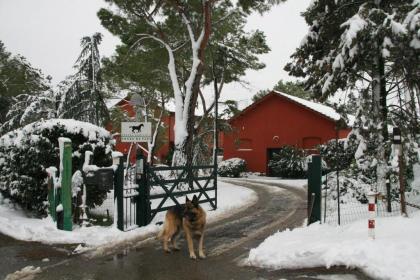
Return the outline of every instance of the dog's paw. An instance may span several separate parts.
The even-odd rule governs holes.
[[[199,252],[199,256],[201,259],[205,259],[206,257],[205,253],[203,252]]]
[[[197,258],[195,254],[196,253],[190,253],[190,257],[191,259],[196,260]]]
[[[176,251],[180,251],[180,248],[178,247],[173,247],[173,250]]]
[[[169,249],[164,250],[165,252],[165,253],[169,254],[173,252]]]

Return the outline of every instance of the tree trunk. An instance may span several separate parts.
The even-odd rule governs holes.
[[[180,119],[176,117],[176,126],[184,124],[187,134],[184,138],[179,139],[177,135],[175,135],[176,140],[175,147],[173,166],[180,165],[186,165],[191,166],[193,163],[194,139],[196,121],[195,120],[195,110],[199,94],[201,80],[204,70],[205,51],[210,37],[212,21],[211,22],[212,1],[204,1],[203,6],[203,15],[204,23],[202,33],[196,41],[191,27],[185,16],[185,19],[192,44],[193,56],[193,61],[189,79],[186,84],[188,83],[186,91],[185,99],[183,103],[187,108],[184,107],[181,124],[179,121]],[[182,133],[177,127],[175,134]],[[194,65],[197,61],[198,63]]]
[[[377,124],[376,131],[378,139],[377,158],[378,163],[377,164],[376,174],[377,178],[377,191],[381,192],[385,192],[386,181],[389,177],[388,166],[387,164],[390,153],[389,149],[387,147],[387,143],[389,139],[387,119],[388,114],[387,103],[386,81],[385,78],[385,65],[383,57],[382,57],[380,48],[377,48],[377,54],[374,60],[374,69],[372,89],[373,91],[373,107],[375,123]],[[378,43],[378,47],[383,44]]]
[[[411,131],[410,131],[413,137],[415,137],[417,133],[419,133],[420,128],[419,130],[418,116],[416,110],[416,102],[415,98],[414,89],[408,86],[407,91],[408,89],[409,98],[410,98],[408,106],[410,107],[411,119],[412,127]]]

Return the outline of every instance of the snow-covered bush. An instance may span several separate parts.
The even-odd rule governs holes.
[[[59,156],[58,137],[66,137],[72,140],[72,174],[81,169],[84,161],[84,152],[93,151],[93,163],[99,166],[108,166],[112,164],[111,147],[110,143],[111,137],[106,130],[91,124],[74,120],[60,119],[51,119],[51,120],[35,122],[24,127],[7,133],[0,138],[0,191],[4,197],[9,198],[23,207],[40,215],[44,215],[48,206],[47,199],[47,175],[46,168],[52,166],[59,167]],[[106,191],[92,187],[87,190],[87,204],[90,208],[101,204],[106,197]]]
[[[340,201],[343,204],[355,202],[357,201],[364,204],[368,202],[367,197],[367,193],[370,189],[371,185],[364,177],[360,176],[359,178],[354,174],[352,169],[350,168],[340,172],[338,177],[339,181]],[[328,200],[338,200],[337,189],[337,173],[333,171],[327,174],[325,178],[324,184],[326,184],[326,188],[328,195]]]
[[[334,149],[335,143],[331,143],[331,149],[323,147],[333,155],[325,155],[325,151],[321,146],[321,152],[328,163],[333,163],[329,166],[331,171],[335,170],[334,161],[338,161],[338,166],[340,171],[339,175],[341,200],[344,201],[351,199],[355,199],[362,203],[367,203],[366,193],[372,188],[384,194],[386,193],[385,185],[379,182],[377,176],[377,165],[376,154],[373,153],[377,144],[375,139],[366,140],[361,142],[350,135],[350,137],[343,141],[344,146],[339,147],[338,156],[334,159]],[[411,183],[414,179],[413,167],[418,161],[416,150],[418,145],[413,141],[406,141],[404,147],[405,167],[404,171],[405,185],[406,193],[411,191]],[[387,168],[391,185],[391,199],[398,200],[399,196],[399,179],[398,158],[394,152],[390,147],[391,151]],[[328,183],[328,189],[331,189],[334,194],[335,190],[336,186],[335,180],[336,173],[332,172],[329,176]],[[336,199],[335,195],[331,198]],[[390,145],[389,141],[386,145]]]
[[[225,160],[221,162],[218,166],[218,174],[223,177],[239,177],[240,173],[246,171],[246,162],[244,159],[238,158],[230,158],[232,159]]]
[[[330,140],[325,144],[320,146],[319,148],[322,159],[326,164],[327,170],[335,170],[337,169],[342,170],[348,168],[355,159],[355,154],[357,147],[357,143],[353,139],[350,141],[347,139],[340,139],[337,144],[336,140]]]
[[[302,150],[292,146],[283,146],[278,152],[273,154],[273,159],[269,161],[268,165],[271,171],[271,175],[285,178],[304,178],[306,175],[306,158]]]

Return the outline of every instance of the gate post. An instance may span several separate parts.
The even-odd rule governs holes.
[[[317,221],[321,221],[321,184],[322,178],[321,163],[321,155],[312,155],[308,164],[308,225]]]
[[[60,137],[59,140],[60,150],[61,154],[62,152],[60,165],[61,169],[61,202],[63,210],[63,229],[67,231],[72,231],[72,210],[71,197],[72,163],[72,151],[71,140],[67,138]]]
[[[218,195],[218,183],[217,185],[218,175],[217,173],[218,169],[218,165],[217,160],[214,166],[214,180],[215,196],[215,207],[214,211],[215,210],[217,209]]]
[[[139,193],[136,205],[136,224],[139,226],[144,226],[150,224],[150,202],[149,197],[150,193],[149,188],[147,181],[147,170],[148,166],[142,154],[138,153],[136,157],[136,183],[138,186],[138,193]]]
[[[117,168],[115,172],[114,179],[114,224],[116,224],[118,229],[122,231],[124,230],[123,209],[124,176],[124,168],[122,155],[119,155],[114,158],[115,161],[114,164],[117,163]]]

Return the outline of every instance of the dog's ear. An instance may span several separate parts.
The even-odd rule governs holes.
[[[193,204],[196,208],[198,205],[198,201],[199,203],[198,198],[196,195],[195,196],[194,194],[192,201]]]
[[[186,203],[190,201],[188,197],[187,195],[185,201]]]

